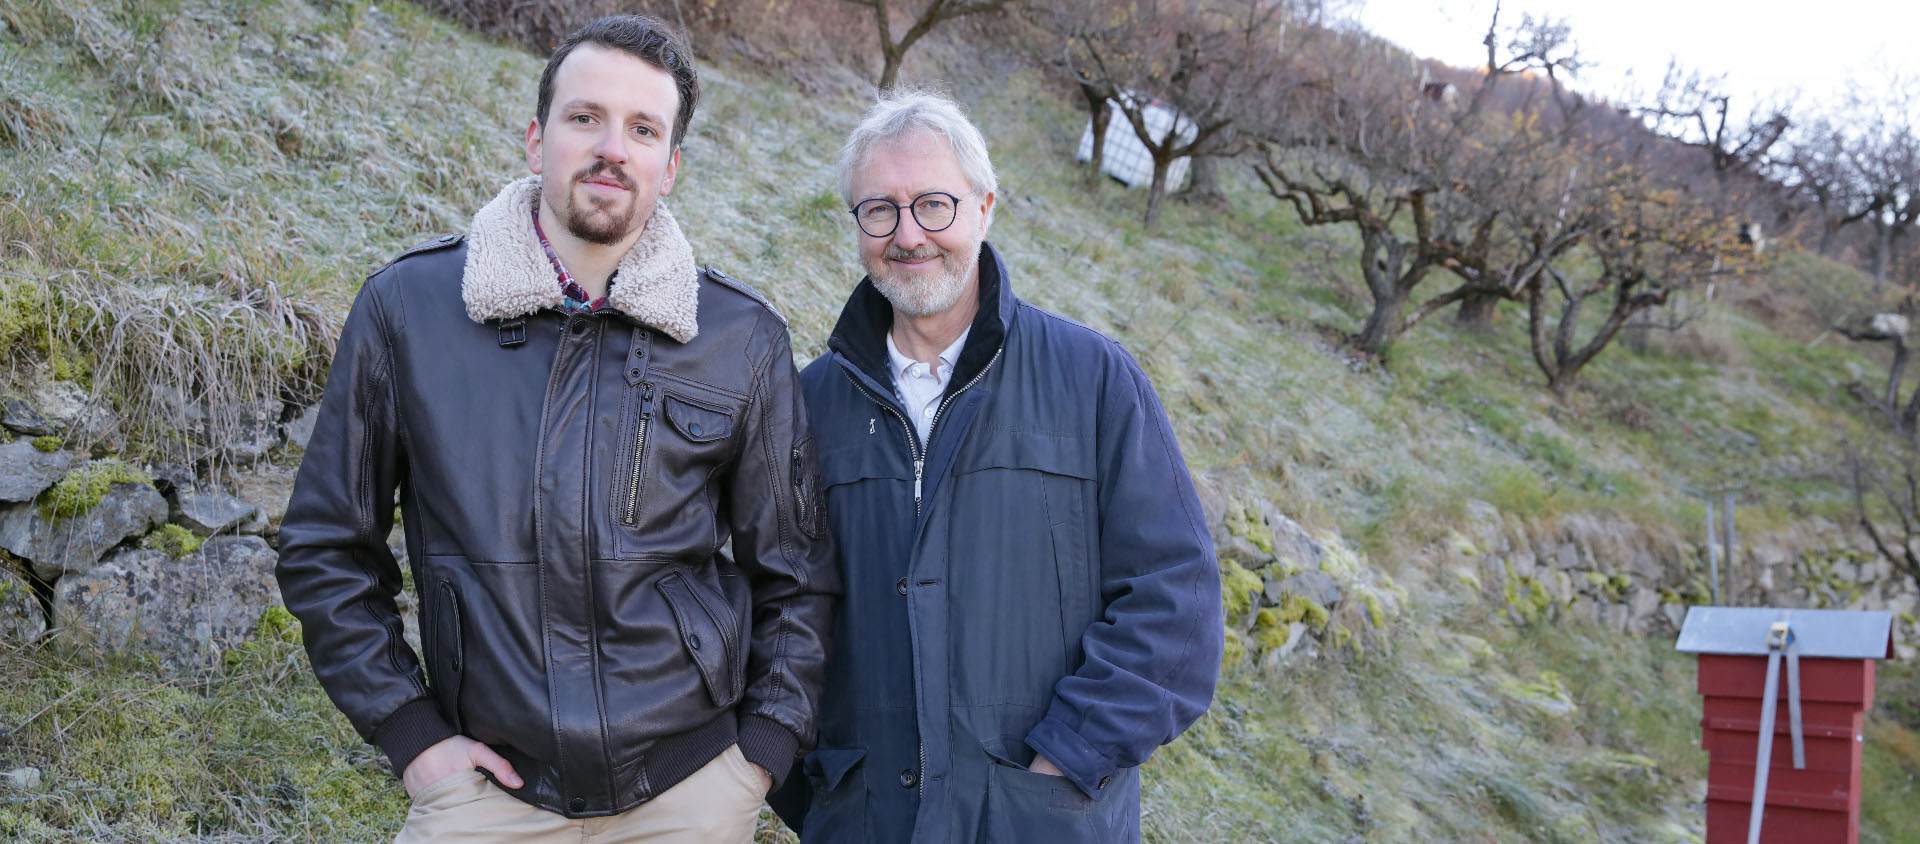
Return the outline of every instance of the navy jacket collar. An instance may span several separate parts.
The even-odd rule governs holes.
[[[949,394],[963,387],[990,362],[1005,340],[1017,303],[1007,279],[1006,266],[990,242],[982,242],[979,259],[979,289],[980,305],[947,388]],[[872,283],[870,277],[863,277],[849,298],[829,338],[828,348],[840,355],[857,370],[878,385],[892,385],[885,343],[885,334],[890,330],[893,317],[892,306]]]

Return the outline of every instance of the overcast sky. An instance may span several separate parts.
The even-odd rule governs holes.
[[[1710,74],[1725,74],[1731,93],[1778,94],[1799,107],[1835,105],[1843,98],[1849,78],[1857,81],[1870,96],[1886,88],[1889,73],[1920,77],[1920,2],[1909,0],[1748,0],[1739,3],[1720,0],[1507,0],[1501,6],[1502,23],[1519,21],[1523,13],[1566,19],[1582,60],[1588,64],[1574,87],[1625,104],[1620,94],[1631,85],[1649,93],[1658,87],[1670,57],[1677,56],[1683,65]],[[1484,66],[1486,49],[1480,44],[1495,4],[1492,0],[1354,0],[1358,20],[1367,29],[1416,53],[1460,66]]]

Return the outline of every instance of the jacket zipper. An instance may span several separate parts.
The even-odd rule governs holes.
[[[888,403],[881,401],[855,379],[851,373],[847,373],[847,378],[861,392],[900,421],[906,434],[914,467],[914,499],[916,522],[921,512],[922,504],[922,488],[925,460],[917,436],[903,414]],[[972,379],[944,399],[936,409],[933,417],[929,424],[929,441],[948,405],[960,395],[978,383],[988,373],[1004,351],[1003,347],[996,350],[993,356]],[[923,738],[918,744],[918,777],[916,783],[920,799],[924,802],[926,779],[926,752]]]
[[[801,451],[796,448],[791,451],[791,467],[792,483],[795,489],[797,511],[799,520],[802,526],[809,524],[807,495],[803,483],[803,473],[804,463]]]
[[[622,523],[630,527],[637,523],[637,511],[646,445],[652,414],[654,387],[651,382],[642,382],[642,403],[634,440],[634,448],[628,486],[627,502]]]

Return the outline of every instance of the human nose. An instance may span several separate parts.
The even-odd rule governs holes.
[[[928,240],[928,234],[925,229],[920,226],[910,207],[903,207],[898,210],[898,222],[893,233],[893,240],[895,244],[904,249],[911,250]]]
[[[604,132],[594,147],[593,152],[599,158],[615,165],[624,164],[628,157],[623,135],[618,129],[614,128]]]

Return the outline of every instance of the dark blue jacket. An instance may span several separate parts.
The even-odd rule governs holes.
[[[986,244],[980,258],[981,306],[924,447],[894,394],[884,342],[892,309],[867,280],[856,287],[829,340],[829,351],[805,368],[800,378],[817,439],[830,523],[840,553],[846,587],[822,700],[819,743],[776,802],[809,842],[896,844],[900,842],[1130,842],[1139,840],[1139,764],[1196,720],[1211,701],[1223,645],[1219,579],[1202,512],[1166,415],[1144,373],[1117,342],[1014,297],[999,255]],[[1066,779],[1026,771],[1037,750],[1061,768]]]

